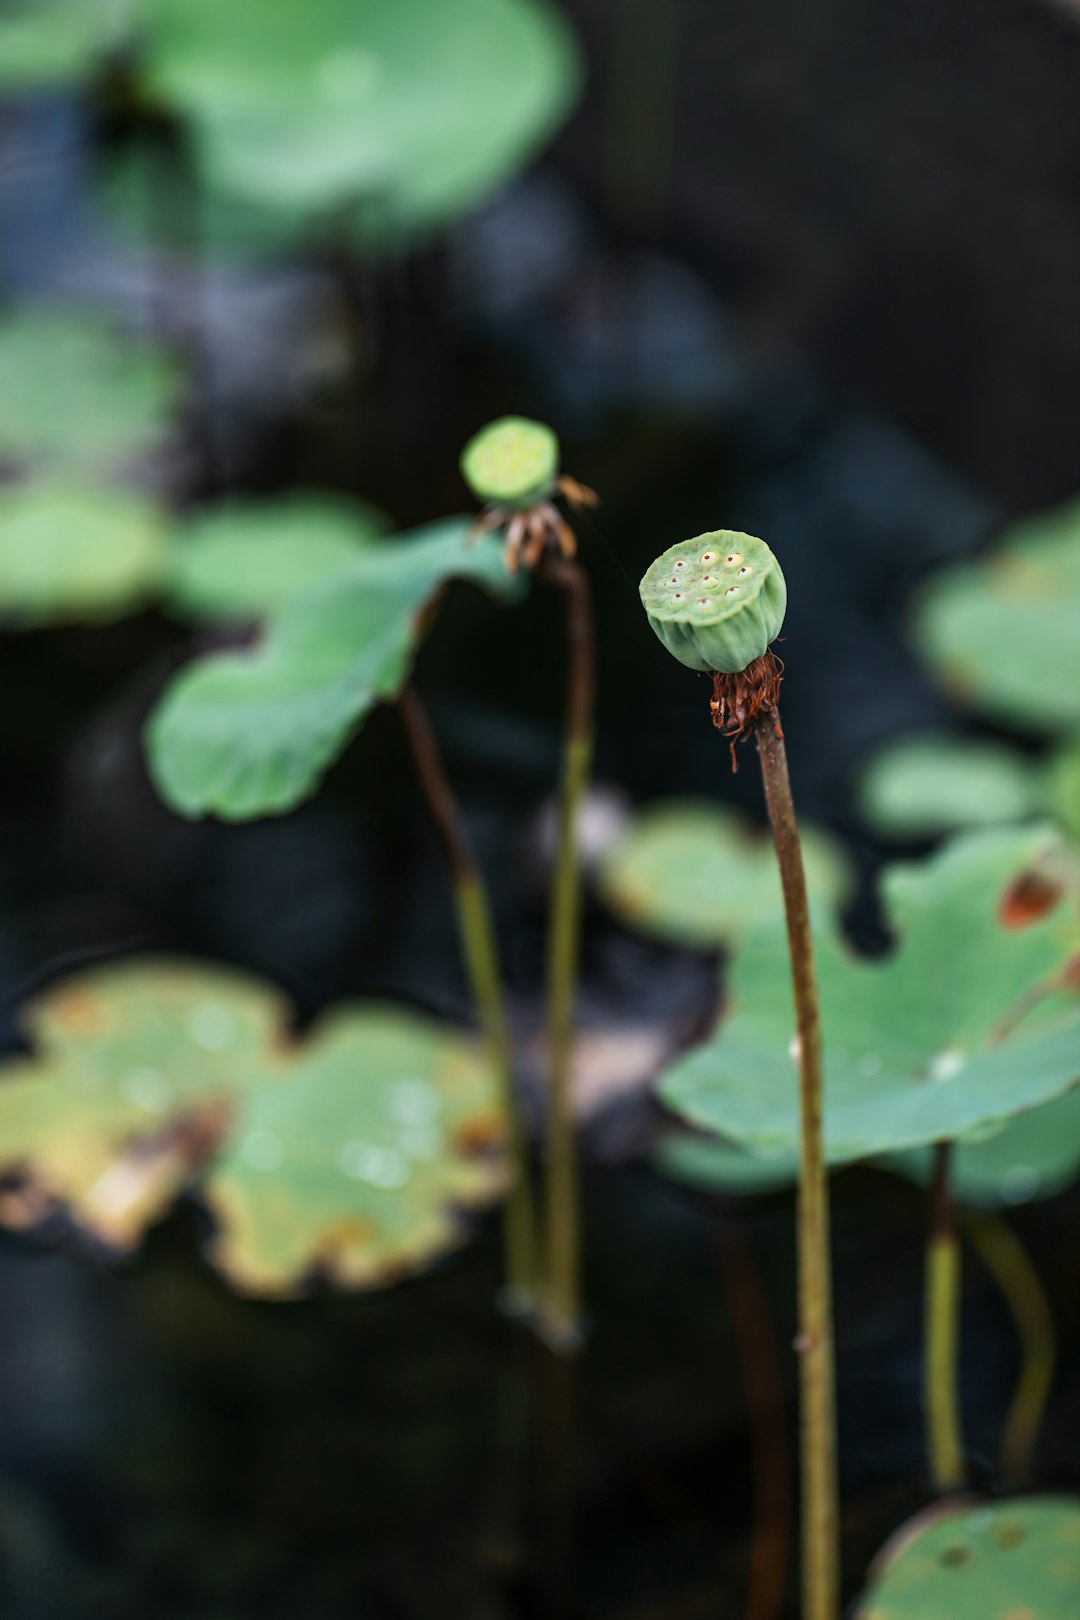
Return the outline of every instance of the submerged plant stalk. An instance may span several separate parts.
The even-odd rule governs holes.
[[[823,1135],[823,1074],[821,1030],[805,875],[783,739],[775,708],[765,708],[753,722],[784,897],[796,1016],[800,1086],[801,1144],[798,1213],[799,1326],[802,1460],[802,1587],[804,1620],[835,1620],[839,1603],[838,1504],[835,1432],[835,1360],[833,1336],[828,1184]]]
[[[525,1135],[514,1090],[512,1050],[496,938],[486,887],[445,770],[427,713],[413,688],[407,684],[398,696],[398,709],[410,744],[423,791],[446,854],[453,885],[462,950],[475,1006],[501,1093],[507,1125],[513,1181],[504,1210],[505,1273],[511,1308],[522,1311],[533,1307],[537,1292],[536,1225]]]
[[[928,1456],[932,1481],[938,1492],[958,1490],[964,1479],[964,1458],[958,1398],[961,1257],[950,1188],[951,1144],[942,1141],[935,1146],[930,1225],[926,1262],[924,1319],[924,1407]]]
[[[1056,1367],[1057,1345],[1052,1313],[1038,1274],[1018,1237],[1006,1219],[991,1212],[968,1218],[963,1229],[983,1265],[997,1285],[1012,1316],[1020,1342],[1021,1362],[1017,1387],[1005,1422],[1000,1463],[1002,1482],[1008,1487],[1020,1486],[1028,1479]]]
[[[544,1313],[546,1334],[555,1345],[572,1346],[580,1332],[581,1270],[580,1196],[572,1093],[572,1071],[575,1007],[580,945],[581,891],[577,834],[580,811],[588,780],[593,749],[595,680],[591,595],[587,577],[575,560],[548,555],[540,566],[539,577],[564,593],[568,647],[566,723],[548,947],[547,982],[547,1018],[550,1080],[547,1135],[547,1269]]]

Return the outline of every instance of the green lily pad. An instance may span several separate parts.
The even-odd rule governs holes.
[[[635,927],[670,942],[709,949],[728,946],[770,916],[782,916],[782,898],[774,847],[770,839],[733,811],[705,801],[675,800],[655,802],[636,814],[601,865],[597,880],[605,901],[618,916]],[[850,882],[846,862],[839,845],[821,830],[804,830],[804,858],[810,894],[823,902],[841,903]]]
[[[1080,842],[1080,739],[1072,739],[1051,758],[1047,771],[1044,790],[1047,810],[1055,820],[1075,841]]]
[[[176,962],[138,960],[100,967],[70,978],[27,1004],[20,1019],[34,1053],[5,1065],[0,1088],[0,1173],[17,1178],[15,1190],[0,1197],[0,1216],[10,1224],[27,1224],[58,1204],[84,1226],[117,1247],[129,1247],[174,1198],[223,1126],[242,1089],[273,1066],[285,1033],[286,1009],[279,995],[239,974]]]
[[[854,1620],[1076,1620],[1080,1587],[1080,1503],[1071,1498],[1046,1496],[986,1503],[970,1501],[932,1509],[902,1529],[886,1549],[855,1612]]]
[[[299,214],[350,211],[357,231],[382,235],[432,226],[475,205],[527,163],[567,113],[578,91],[580,71],[576,45],[560,13],[540,0],[395,0],[355,0],[346,8],[337,0],[262,0],[257,10],[205,0],[144,0],[146,65],[150,89],[189,118],[206,176],[213,187]]]
[[[7,92],[62,86],[78,82],[108,50],[123,41],[125,9],[118,0],[30,0],[15,0],[0,18],[0,91]]]
[[[164,588],[169,605],[182,615],[197,620],[239,620],[263,618],[282,611],[307,590],[351,561],[370,541],[387,532],[390,520],[376,508],[323,496],[297,494],[275,502],[225,503],[198,515],[175,536]]]
[[[699,1191],[735,1196],[783,1191],[793,1186],[798,1179],[798,1160],[790,1156],[764,1157],[748,1153],[734,1144],[689,1131],[672,1131],[664,1137],[653,1154],[652,1163],[656,1169],[673,1180]]]
[[[955,1142],[950,1162],[950,1184],[956,1202],[976,1208],[1013,1206],[1056,1195],[1080,1177],[1080,1088],[1075,1088],[1054,1101],[1021,1114],[1004,1124]],[[890,1167],[920,1184],[928,1186],[932,1173],[932,1149],[918,1149],[889,1159]]]
[[[212,1246],[212,1260],[235,1287],[263,1295],[292,1295],[314,1274],[347,1287],[389,1282],[419,1267],[460,1240],[462,1209],[491,1202],[506,1188],[507,1166],[501,1151],[505,1128],[492,1079],[473,1044],[416,1015],[389,1008],[367,1007],[336,1012],[314,1033],[288,1079],[252,1092],[229,1144],[211,1171],[205,1194],[220,1228]]]
[[[511,591],[499,541],[491,535],[470,538],[464,520],[448,520],[396,539],[369,544],[362,553],[270,621],[258,646],[194,661],[179,674],[151,716],[147,731],[148,758],[154,782],[165,801],[189,818],[212,813],[230,820],[286,811],[310,794],[374,705],[393,696],[406,679],[421,629],[422,608],[450,578],[467,578],[498,593]]]
[[[856,959],[830,926],[816,926],[815,945],[824,1031],[826,1148],[831,1163],[839,1163],[962,1136],[1054,1099],[1080,1080],[1080,1003],[1074,993],[1042,994],[1074,958],[1078,943],[1075,905],[1060,901],[1022,926],[1002,902],[1007,888],[1046,862],[1063,860],[1062,849],[1048,829],[1004,829],[960,837],[925,864],[893,867],[884,879],[885,908],[899,936],[895,950],[885,960]],[[792,1044],[795,1029],[784,926],[778,919],[746,938],[733,961],[730,983],[731,1012],[708,1043],[677,1061],[660,1082],[662,1098],[685,1118],[762,1155],[798,1154],[799,1134],[797,1069]]]
[[[142,606],[155,592],[167,550],[164,517],[155,505],[137,494],[107,487],[36,481],[0,489],[0,612],[29,627],[49,622],[109,619]]]
[[[927,733],[904,738],[885,747],[872,758],[858,785],[857,800],[861,814],[882,836],[919,838],[1025,819],[1042,809],[1041,771],[1005,745],[936,733]]]
[[[181,399],[180,375],[175,365],[154,346],[119,335],[110,324],[93,317],[42,310],[23,311],[0,322],[0,455],[78,468],[98,468],[129,459],[161,442]]]
[[[1080,639],[1075,632],[1080,616],[1080,502],[1075,501],[1015,525],[986,559],[950,570],[931,582],[918,601],[914,627],[919,648],[948,690],[984,711],[1041,732],[1080,724]]]

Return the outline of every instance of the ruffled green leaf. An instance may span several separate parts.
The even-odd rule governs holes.
[[[1080,1004],[1074,992],[1049,993],[1077,952],[1077,918],[1073,902],[1038,906],[1030,919],[1003,904],[1003,896],[1018,879],[1063,854],[1045,828],[969,834],[926,863],[892,868],[885,880],[886,909],[898,935],[895,951],[883,960],[856,959],[831,927],[816,927],[815,944],[824,1034],[826,1151],[836,1163],[963,1136],[1061,1096],[1080,1078]],[[734,960],[730,982],[731,1011],[709,1042],[678,1061],[660,1082],[663,1100],[688,1119],[762,1155],[798,1153],[799,1127],[795,1028],[784,927],[776,920],[746,939]],[[1054,894],[1039,884],[1035,894]]]
[[[597,876],[601,893],[615,914],[637,928],[675,944],[707,948],[725,948],[770,917],[782,915],[782,897],[774,846],[768,837],[754,829],[738,813],[704,800],[655,802],[637,813],[606,857]],[[808,829],[802,837],[809,892],[820,901],[839,905],[850,882],[846,862],[839,845],[823,831]]]
[[[45,623],[108,619],[140,607],[156,592],[167,551],[165,521],[158,508],[143,497],[113,487],[37,481],[0,489],[0,611],[17,625],[34,626]]]
[[[854,1620],[1075,1620],[1080,1582],[1080,1504],[1071,1498],[1046,1496],[993,1502],[965,1501],[952,1506],[936,1506],[901,1529],[879,1558],[868,1587],[854,1611]]]
[[[164,589],[169,605],[178,613],[196,620],[234,621],[265,618],[292,604],[306,591],[340,569],[391,526],[386,516],[375,508],[322,496],[297,494],[272,502],[227,502],[198,515],[175,535]]]
[[[492,1201],[505,1188],[507,1171],[501,1150],[505,1128],[491,1077],[472,1044],[420,1017],[400,1010],[370,1007],[336,1012],[312,1036],[287,1080],[253,1091],[231,1140],[209,1176],[205,1194],[219,1225],[211,1256],[230,1282],[243,1291],[267,1295],[290,1295],[314,1276],[346,1287],[389,1282],[420,1267],[461,1240],[463,1209]]]
[[[253,649],[196,660],[179,674],[151,716],[146,735],[149,765],[156,787],[168,804],[190,818],[213,813],[230,820],[286,811],[310,794],[374,705],[395,695],[406,679],[421,630],[421,610],[449,579],[465,578],[504,594],[511,590],[499,542],[490,535],[470,539],[465,521],[448,520],[396,539],[370,544],[355,558],[271,620],[261,641]]]

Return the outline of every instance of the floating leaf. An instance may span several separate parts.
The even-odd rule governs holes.
[[[885,837],[918,838],[1025,819],[1041,809],[1041,772],[1015,751],[1001,744],[934,733],[905,737],[875,754],[858,784],[858,809],[871,826]]]
[[[151,717],[147,735],[150,769],[162,798],[185,816],[213,813],[232,820],[285,811],[310,794],[374,704],[394,696],[407,676],[419,630],[420,610],[449,578],[467,578],[498,592],[510,590],[499,542],[490,535],[470,540],[464,520],[448,520],[393,540],[370,544],[361,554],[272,620],[255,649],[198,660],[180,673]]]
[[[1074,739],[1052,757],[1047,771],[1044,791],[1047,810],[1074,841],[1080,842],[1080,739]]]
[[[262,0],[256,10],[212,0],[147,0],[146,64],[151,89],[190,118],[206,175],[213,186],[296,213],[347,212],[362,235],[384,235],[434,225],[476,204],[526,163],[562,120],[578,91],[578,52],[560,13],[538,0],[358,0],[346,8],[337,0]]]
[[[175,538],[165,585],[166,598],[177,611],[196,620],[240,620],[266,617],[291,604],[306,590],[334,572],[390,527],[386,516],[373,507],[315,495],[294,495],[269,503],[227,502],[195,517]]]
[[[971,1501],[933,1508],[903,1528],[885,1550],[869,1586],[856,1608],[854,1620],[1075,1620],[1080,1589],[1080,1504],[1071,1498],[1046,1496],[986,1503]]]
[[[989,557],[942,574],[927,587],[918,604],[914,628],[920,649],[951,692],[984,710],[1042,732],[1080,723],[1080,639],[1075,630],[1080,617],[1080,502],[1075,501],[1012,527]]]
[[[1078,948],[1075,906],[1058,903],[1020,927],[1003,925],[1003,895],[1023,874],[1063,853],[1045,829],[1011,829],[966,835],[924,864],[893,867],[885,879],[886,906],[900,939],[884,961],[854,958],[831,927],[816,928],[815,943],[825,1039],[825,1128],[828,1157],[837,1163],[961,1136],[1058,1097],[1080,1078],[1080,1005],[1074,993],[1049,994]],[[799,1139],[797,1067],[793,1051],[794,1021],[784,927],[776,920],[746,939],[733,962],[730,985],[731,1012],[708,1043],[676,1062],[660,1083],[664,1100],[691,1121],[761,1154],[797,1154]]]
[[[236,1287],[259,1294],[291,1295],[315,1274],[351,1287],[387,1282],[422,1266],[461,1238],[461,1209],[493,1200],[505,1187],[507,1171],[501,1152],[504,1125],[490,1074],[471,1043],[409,1012],[369,1007],[335,1013],[315,1032],[288,1079],[252,1092],[231,1141],[210,1175],[205,1195],[220,1225],[212,1250],[214,1261]]]
[[[773,842],[752,828],[737,813],[705,801],[686,800],[657,802],[638,812],[606,858],[599,873],[599,886],[608,905],[628,923],[673,943],[708,948],[725,947],[770,916],[782,916],[782,898]],[[810,892],[820,900],[839,904],[849,881],[846,864],[838,845],[825,833],[811,829],[804,832],[804,858]]]
[[[980,1207],[1013,1206],[1056,1195],[1080,1176],[1080,1086],[1052,1102],[1018,1115],[1007,1123],[956,1142],[950,1159],[950,1186],[957,1203]],[[889,1159],[890,1167],[923,1185],[929,1185],[932,1173],[932,1149],[918,1149]]]
[[[24,1223],[59,1203],[81,1224],[117,1247],[131,1246],[191,1176],[194,1163],[212,1147],[242,1089],[272,1068],[286,1025],[282,998],[240,974],[175,962],[142,960],[102,966],[67,980],[26,1005],[20,1018],[34,1055],[8,1064],[0,1088],[0,1170],[17,1178],[17,1190],[0,1200],[0,1211],[8,1222]]]
[[[60,86],[78,81],[122,37],[123,0],[16,0],[0,19],[0,90],[6,92]]]
[[[0,454],[85,468],[100,467],[133,457],[161,440],[180,401],[180,378],[175,366],[152,345],[121,336],[109,323],[87,316],[41,310],[18,313],[0,323]]]
[[[166,534],[162,513],[147,499],[115,488],[35,482],[0,489],[0,611],[29,626],[47,622],[111,618],[140,606],[155,592],[166,553]]]
[[[694,1132],[674,1131],[663,1137],[653,1156],[654,1167],[673,1180],[701,1191],[735,1196],[786,1190],[794,1185],[798,1176],[798,1160],[787,1155],[766,1158],[748,1153],[733,1144]]]

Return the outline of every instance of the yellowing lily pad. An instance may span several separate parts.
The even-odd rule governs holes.
[[[316,1277],[349,1287],[386,1283],[420,1267],[461,1239],[463,1209],[491,1202],[506,1187],[507,1169],[502,1150],[505,1126],[490,1073],[472,1043],[410,1012],[367,1006],[335,1013],[314,1033],[287,1080],[252,1092],[227,1148],[210,1173],[205,1196],[220,1225],[211,1250],[215,1265],[240,1290],[266,1295],[290,1295]]]
[[[153,345],[127,337],[97,317],[43,309],[22,311],[0,321],[0,455],[67,469],[102,468],[127,460],[161,442],[180,403],[181,377],[173,362]]]
[[[1078,952],[1078,925],[1074,898],[1063,899],[1046,878],[1029,875],[1064,862],[1062,847],[1047,829],[1010,829],[966,835],[926,863],[891,868],[884,883],[886,910],[898,936],[894,952],[883,960],[857,959],[830,926],[816,927],[815,942],[824,1032],[826,1149],[831,1162],[838,1163],[964,1136],[1059,1097],[1080,1079],[1080,999],[1072,989],[1051,993]],[[747,938],[734,958],[729,987],[731,1010],[709,1042],[677,1061],[660,1082],[661,1096],[672,1108],[694,1123],[764,1156],[798,1153],[799,1131],[795,1029],[784,926],[776,920]]]
[[[68,979],[26,1005],[20,1019],[33,1055],[10,1062],[0,1074],[0,1172],[14,1179],[12,1191],[0,1198],[0,1217],[20,1225],[30,1222],[55,1205],[67,1209],[76,1221],[116,1247],[129,1247],[173,1199],[220,1136],[242,1089],[281,1061],[287,1010],[280,996],[240,974],[177,962],[136,960],[100,967]]]
[[[152,714],[147,731],[148,758],[154,782],[166,803],[193,818],[210,812],[232,820],[285,811],[310,794],[374,705],[395,695],[407,677],[422,624],[423,606],[452,578],[466,578],[504,595],[512,590],[498,541],[491,535],[470,538],[464,520],[448,520],[396,539],[371,543],[350,562],[300,596],[291,607],[272,617],[257,647],[197,660],[180,673]]]
[[[931,582],[916,605],[915,632],[919,648],[946,688],[985,712],[1043,733],[1080,724],[1080,640],[1075,631],[1080,618],[1080,500],[1015,524],[985,559],[950,570]]]
[[[712,948],[728,946],[767,918],[782,915],[782,898],[774,848],[770,839],[733,811],[705,801],[684,800],[653,803],[637,813],[603,862],[597,881],[606,902],[619,917],[638,928],[675,944]],[[804,832],[804,856],[809,890],[820,901],[839,904],[849,883],[846,863],[838,844],[825,833],[811,828]]]
[[[373,507],[328,496],[296,494],[270,502],[227,502],[199,514],[175,534],[164,591],[170,606],[182,615],[198,620],[237,620],[265,618],[293,604],[303,593],[353,559],[371,541],[386,533],[390,525],[386,516]]]
[[[855,1612],[853,1620],[1076,1620],[1080,1590],[1080,1505],[1072,1498],[1047,1496],[987,1503],[972,1501],[932,1509],[902,1529],[886,1549]]]
[[[85,1230],[116,1249],[130,1249],[183,1189],[202,1187],[217,1220],[211,1255],[229,1281],[245,1291],[275,1297],[296,1293],[315,1280],[346,1286],[376,1286],[421,1268],[462,1239],[465,1211],[497,1199],[508,1180],[502,1093],[475,1042],[406,1008],[349,1005],[332,1013],[304,1040],[288,1038],[289,1007],[277,993],[239,973],[177,961],[132,960],[80,973],[27,1004],[20,1020],[33,1051],[0,1069],[0,1222],[25,1227],[62,1208]]]
[[[0,488],[0,611],[16,625],[34,626],[44,623],[109,619],[142,607],[155,593],[166,554],[165,518],[153,503],[135,493],[102,486],[37,481]]]

